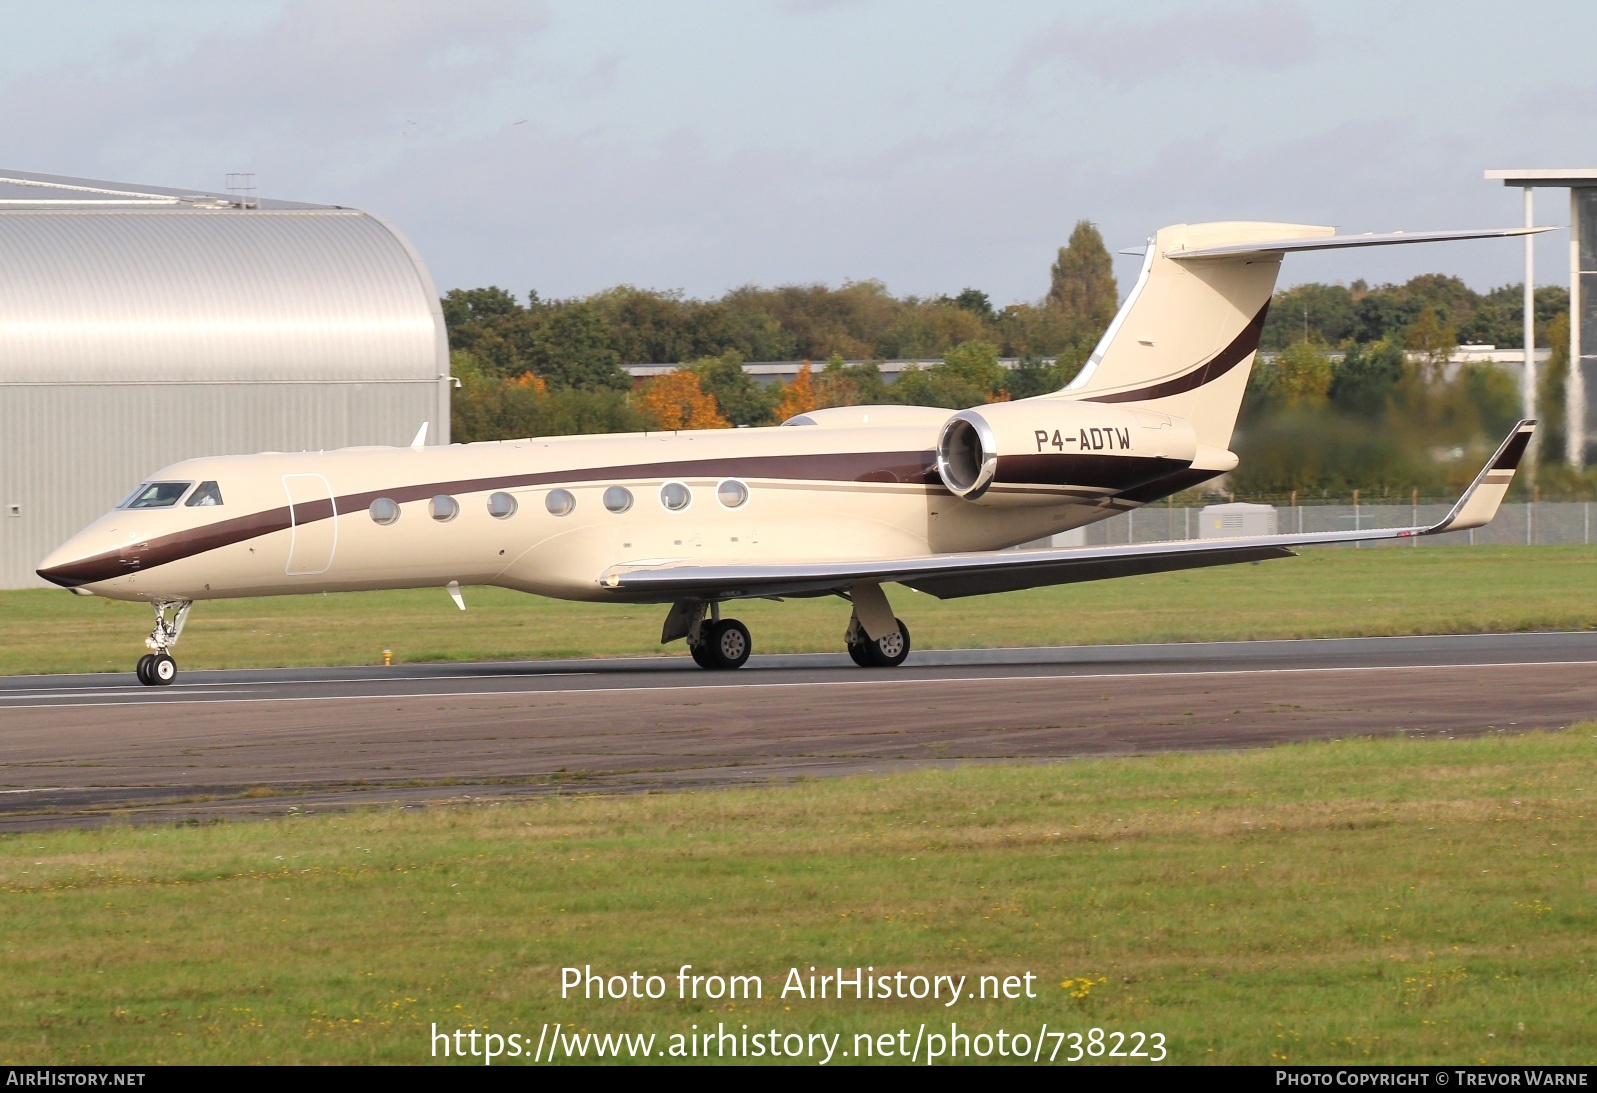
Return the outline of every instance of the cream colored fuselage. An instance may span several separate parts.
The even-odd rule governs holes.
[[[599,580],[612,566],[882,559],[1007,547],[1113,515],[1110,489],[1076,488],[1016,508],[974,504],[954,496],[938,481],[931,455],[947,411],[925,411],[914,424],[858,428],[794,427],[550,438],[423,448],[375,448],[193,459],[164,468],[150,481],[218,482],[223,505],[114,510],[50,555],[41,572],[99,559],[99,569],[85,568],[75,590],[113,598],[161,601],[464,584],[490,584],[566,599],[617,599]],[[379,497],[397,501],[399,518],[386,526],[374,521],[370,505]],[[606,490],[616,485],[631,491],[631,507],[614,513],[603,503]],[[674,512],[660,495],[670,482],[686,486],[691,501]],[[553,490],[566,490],[576,501],[567,515],[552,513],[546,501]],[[491,515],[488,499],[498,492],[515,498],[513,514]],[[432,516],[434,497],[454,498],[459,514],[444,520]],[[727,482],[742,483],[747,499],[733,507],[721,499]]]

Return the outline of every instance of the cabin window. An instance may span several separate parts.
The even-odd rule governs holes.
[[[380,525],[386,526],[394,524],[400,518],[400,508],[397,502],[389,498],[381,497],[374,500],[369,507],[369,513],[373,521]]]
[[[189,482],[152,482],[144,485],[134,492],[124,504],[127,509],[144,509],[174,507],[193,483]]]
[[[546,494],[545,503],[547,511],[554,516],[566,516],[574,510],[576,503],[576,499],[572,493],[564,489],[555,489]]]
[[[737,480],[725,480],[718,485],[717,494],[719,501],[727,508],[739,508],[748,500],[749,492],[745,484]]]
[[[675,482],[665,484],[660,491],[660,502],[669,511],[683,511],[691,502],[691,492],[684,484]]]
[[[216,481],[205,481],[200,483],[185,503],[186,507],[206,507],[219,506],[223,504],[222,494]]]
[[[429,502],[429,513],[434,520],[441,522],[447,522],[453,520],[459,513],[459,503],[450,495],[436,495]]]
[[[633,496],[629,490],[620,486],[611,486],[604,491],[603,502],[606,508],[613,513],[623,513],[630,509],[633,503]]]
[[[516,513],[518,504],[514,496],[505,492],[494,492],[487,500],[487,508],[490,515],[498,519],[507,519]]]

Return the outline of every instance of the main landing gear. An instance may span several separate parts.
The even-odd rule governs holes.
[[[701,603],[676,604],[667,620],[665,642],[685,635],[692,659],[701,667],[711,670],[740,668],[747,661],[752,650],[751,636],[746,626],[737,619],[720,619],[718,602],[708,604],[709,618],[705,617],[705,605]],[[682,632],[674,635],[670,633],[674,626],[682,627]]]
[[[727,619],[701,626],[701,641],[689,646],[694,661],[705,669],[735,669],[741,667],[748,659],[752,649],[751,636],[746,626],[738,620]]]
[[[140,658],[135,669],[139,683],[148,686],[168,686],[175,680],[177,669],[175,661],[167,651],[178,641],[193,601],[178,600],[174,601],[158,601],[152,604],[155,615],[155,622],[146,644],[151,651]]]
[[[739,668],[747,661],[753,648],[748,628],[740,620],[720,618],[720,603],[684,599],[673,604],[662,629],[661,644],[685,638],[693,661],[701,667],[710,670]],[[852,661],[861,667],[895,668],[905,662],[912,648],[909,628],[895,617],[879,584],[859,584],[852,586],[847,596],[854,608],[843,641]]]
[[[904,663],[911,649],[910,633],[906,624],[896,618],[897,630],[877,640],[870,639],[858,622],[857,617],[853,619],[845,636],[845,644],[850,657],[857,666],[864,667],[896,667]]]

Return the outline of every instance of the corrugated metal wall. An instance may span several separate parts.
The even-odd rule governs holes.
[[[352,211],[187,211],[0,212],[0,588],[38,586],[34,567],[49,551],[115,504],[143,477],[171,462],[200,455],[324,449],[356,444],[408,444],[422,422],[432,422],[430,441],[448,441],[447,345],[433,283],[407,243],[377,219]]]
[[[33,568],[46,554],[120,501],[139,481],[165,465],[200,454],[243,454],[266,450],[299,451],[363,444],[408,444],[421,424],[435,416],[436,386],[430,381],[359,383],[0,386],[0,558],[0,588],[41,586]]]

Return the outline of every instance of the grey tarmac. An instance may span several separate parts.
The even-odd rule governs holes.
[[[756,656],[739,672],[704,672],[684,656],[548,662],[188,672],[171,688],[140,688],[130,675],[38,676],[0,679],[0,831],[271,816],[364,806],[466,804],[551,794],[608,793],[756,784],[975,761],[1044,761],[1403,732],[1428,735],[1557,728],[1597,716],[1597,632],[918,652],[900,669],[859,670],[840,654]]]

